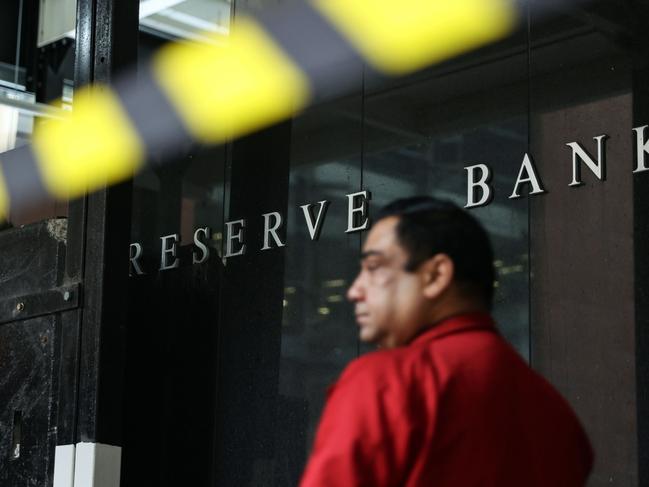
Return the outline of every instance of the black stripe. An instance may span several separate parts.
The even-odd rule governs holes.
[[[139,70],[138,75],[124,76],[117,80],[113,87],[145,148],[147,162],[154,164],[186,153],[193,140],[183,122],[151,74],[151,67]]]
[[[9,205],[11,210],[19,210],[34,206],[36,204],[53,198],[44,185],[40,169],[37,164],[35,156],[30,146],[26,146],[18,149],[0,154],[0,167],[5,180],[9,197]]]
[[[314,93],[315,101],[334,98],[360,88],[361,77],[364,58],[329,22],[306,1],[290,2],[287,6],[265,11],[257,16],[258,21],[273,38],[281,48],[301,69],[309,79]],[[379,76],[378,73],[371,72],[367,74]],[[371,70],[371,66],[366,66],[366,70]]]

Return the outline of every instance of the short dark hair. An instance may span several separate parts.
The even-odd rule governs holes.
[[[486,232],[482,226],[473,216],[450,201],[423,196],[395,200],[381,209],[375,217],[375,222],[394,215],[399,218],[396,228],[396,232],[399,243],[409,254],[409,259],[405,267],[407,271],[411,272],[418,268],[425,260],[439,253],[447,254],[454,263],[455,279],[467,292],[483,299],[488,308],[492,305],[494,289],[494,272],[492,247]]]

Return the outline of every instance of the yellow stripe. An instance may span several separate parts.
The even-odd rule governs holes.
[[[4,175],[0,171],[0,221],[4,220],[8,217],[9,211],[9,195]]]
[[[111,184],[132,177],[133,173],[143,163],[144,151],[143,146],[117,96],[106,87],[97,86],[75,91],[72,115],[60,120],[54,120],[43,123],[36,128],[33,138],[33,147],[47,187],[57,197],[74,197],[107,184]]]
[[[192,134],[203,142],[218,143],[250,132],[288,117],[307,104],[309,96],[309,88],[307,78],[275,44],[271,38],[253,21],[242,17],[237,20],[232,33],[226,44],[204,44],[200,45],[176,44],[163,48],[154,61],[153,69],[160,84]]]
[[[403,74],[446,59],[504,36],[515,26],[516,12],[511,0],[402,0],[398,2],[391,0],[316,0],[315,5],[368,60],[373,65],[380,70],[393,74]]]

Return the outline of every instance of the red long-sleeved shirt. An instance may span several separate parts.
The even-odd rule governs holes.
[[[352,362],[331,389],[321,420],[312,453],[300,483],[301,487],[393,486],[406,487],[432,486],[439,487],[572,487],[583,486],[592,466],[593,456],[588,439],[570,407],[548,382],[530,368],[498,334],[490,317],[485,314],[470,314],[449,319],[423,333],[407,346],[368,354]]]

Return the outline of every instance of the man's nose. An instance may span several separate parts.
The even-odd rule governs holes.
[[[347,300],[354,302],[361,300],[363,296],[363,291],[361,282],[361,278],[360,273],[354,281],[350,287],[347,292]]]

